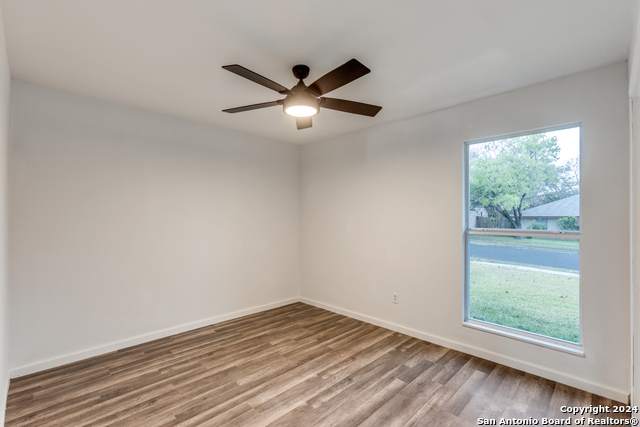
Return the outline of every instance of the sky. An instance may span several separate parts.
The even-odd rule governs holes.
[[[563,165],[567,160],[580,155],[580,127],[574,127],[576,128],[565,129],[557,131],[547,132],[546,135],[551,136],[557,136],[557,143],[561,150],[559,154],[559,160],[554,163],[557,165]]]
[[[557,144],[560,148],[559,159],[553,163],[559,166],[565,164],[569,159],[580,156],[580,127],[574,127],[572,128],[564,129],[555,131],[543,132],[546,135],[552,137],[557,137]],[[470,150],[480,149],[483,143],[481,143],[476,145],[474,144],[470,146]]]

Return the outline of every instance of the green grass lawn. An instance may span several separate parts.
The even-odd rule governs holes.
[[[543,238],[538,238],[534,237],[530,239],[525,237],[518,239],[512,236],[480,235],[470,235],[470,243],[478,243],[525,248],[532,248],[551,249],[578,252],[579,248],[579,240]]]
[[[579,342],[579,279],[547,273],[521,270],[513,268],[479,264],[471,262],[470,267],[470,298],[469,317],[481,320],[573,342]]]

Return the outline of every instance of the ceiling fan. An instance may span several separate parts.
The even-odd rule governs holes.
[[[224,66],[222,68],[275,91],[286,96],[284,99],[223,110],[228,113],[235,113],[275,106],[282,105],[285,114],[295,117],[298,130],[312,127],[312,116],[317,115],[321,107],[350,113],[374,117],[383,107],[341,99],[323,97],[322,95],[345,85],[372,71],[355,59],[351,60],[324,75],[307,87],[303,81],[309,75],[309,67],[305,65],[295,65],[292,70],[294,75],[299,81],[296,85],[289,89],[273,81],[237,64]]]

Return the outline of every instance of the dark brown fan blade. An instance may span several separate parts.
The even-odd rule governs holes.
[[[321,107],[344,112],[374,117],[383,107],[362,103],[346,100],[331,98],[324,98],[324,97],[320,99],[321,103],[320,104]]]
[[[297,129],[299,130],[308,128],[312,127],[312,118],[310,117],[297,117],[296,120]]]
[[[272,101],[274,102],[269,102],[249,105],[223,110],[221,111],[225,112],[230,113],[235,113],[253,110],[280,105],[282,101]]]
[[[355,59],[351,59],[351,60],[323,76],[310,85],[307,90],[318,96],[325,94],[349,83],[365,75],[372,71]]]
[[[282,94],[286,94],[291,93],[289,89],[269,79],[243,67],[234,63],[233,65],[222,66],[222,68],[238,75],[259,84]]]

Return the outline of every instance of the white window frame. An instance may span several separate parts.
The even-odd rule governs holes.
[[[469,316],[469,276],[470,268],[468,252],[469,239],[471,235],[495,235],[533,237],[541,237],[580,240],[582,235],[582,196],[580,200],[579,231],[529,230],[470,228],[470,213],[469,158],[469,147],[476,144],[534,134],[544,133],[578,127],[580,128],[580,154],[582,150],[582,122],[575,122],[556,126],[534,129],[520,132],[464,141],[464,170],[463,174],[464,198],[463,267],[464,265],[463,314],[462,322],[463,326],[477,330],[494,334],[575,355],[584,357],[582,322],[582,290],[579,277],[579,344],[560,339],[546,336],[471,318]],[[582,185],[582,163],[580,163],[580,185]]]

